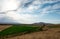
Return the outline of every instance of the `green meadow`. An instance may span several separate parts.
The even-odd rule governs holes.
[[[30,25],[12,25],[12,27],[10,27],[1,31],[0,34],[0,36],[12,35],[22,33],[20,34],[25,33],[30,33],[36,31],[40,30],[39,29],[39,27],[37,27]]]
[[[38,31],[41,31],[42,28],[41,27],[37,25],[38,26],[32,25],[27,25],[29,24],[26,25],[23,24],[19,25],[13,25],[10,27],[1,31],[0,34],[0,36],[4,37],[3,36],[13,35],[13,36],[25,34]],[[46,26],[49,28],[60,28],[60,24],[59,26],[55,25],[51,26]]]

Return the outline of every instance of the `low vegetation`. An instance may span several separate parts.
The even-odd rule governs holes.
[[[23,24],[19,25],[13,25],[10,27],[5,29],[0,32],[0,38],[3,39],[11,37],[18,36],[30,33],[39,31],[43,31],[44,27],[43,27],[41,26],[40,26],[36,25],[38,26],[32,25],[31,25],[27,24],[29,25]],[[54,25],[50,26],[45,26],[45,27],[50,28],[60,28],[60,25]],[[60,32],[60,31],[59,30],[59,32]]]
[[[13,25],[13,26],[8,28],[1,31],[0,34],[1,37],[6,36],[10,36],[8,35],[13,36],[20,35],[33,32],[40,31],[40,27],[31,26],[29,25],[30,26],[26,25]]]

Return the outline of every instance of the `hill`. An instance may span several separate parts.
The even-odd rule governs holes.
[[[56,24],[44,23],[36,23],[34,24],[25,24],[13,25],[1,25],[0,30],[1,28],[0,36],[4,37],[3,38],[0,38],[1,39],[60,39],[60,24]],[[44,30],[40,31],[41,30],[40,26],[44,26],[43,25],[47,27],[48,28],[48,30]],[[22,34],[20,34],[21,32],[22,30]],[[47,25],[48,25],[49,26],[47,26]],[[3,27],[2,28],[2,26],[3,26]],[[36,30],[37,30],[37,31],[36,32]],[[27,31],[27,32],[26,33],[26,31]],[[34,31],[34,32],[33,33],[33,31]],[[10,34],[10,35],[9,36],[9,34]],[[13,36],[13,34],[14,34],[14,35]],[[4,35],[5,35],[6,36],[4,36]]]

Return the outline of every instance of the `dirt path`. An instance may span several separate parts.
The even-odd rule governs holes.
[[[13,26],[11,25],[0,25],[0,31],[1,31],[7,28]]]

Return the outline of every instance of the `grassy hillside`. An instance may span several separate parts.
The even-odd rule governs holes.
[[[27,24],[29,25],[25,24],[20,24],[22,25],[13,25],[10,27],[5,29],[0,32],[0,38],[5,39],[2,37],[10,37],[22,35],[33,32],[40,31],[41,31],[41,27],[37,25],[31,25]],[[54,25],[50,26],[46,26],[50,29],[53,28],[60,28],[60,25]]]
[[[0,36],[4,36],[11,35],[17,35],[21,34],[30,33],[35,31],[39,31],[39,27],[35,27],[34,25],[34,27],[29,25],[30,26],[26,25],[13,25],[13,26],[6,29],[0,32]]]

